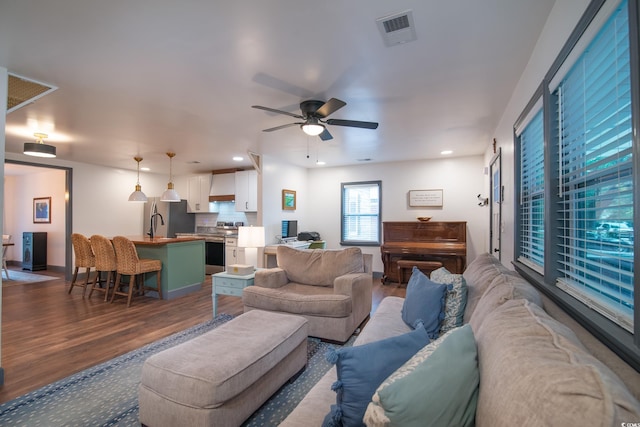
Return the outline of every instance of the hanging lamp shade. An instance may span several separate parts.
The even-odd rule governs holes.
[[[56,147],[51,145],[45,144],[43,140],[49,136],[43,133],[34,133],[34,135],[37,139],[37,142],[25,142],[24,144],[23,153],[26,155],[48,158],[56,158]]]
[[[170,167],[169,182],[167,188],[161,197],[160,201],[171,202],[180,202],[180,197],[176,190],[174,189],[174,185],[172,181],[172,159],[176,154],[172,152],[168,152],[166,153],[170,160]]]
[[[143,159],[137,155],[134,159],[137,163],[137,182],[134,190],[129,197],[128,201],[133,202],[147,202],[147,196],[141,191],[141,187],[139,178],[140,170],[140,163]]]

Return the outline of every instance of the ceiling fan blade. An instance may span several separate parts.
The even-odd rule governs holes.
[[[265,129],[264,128],[263,132],[270,132],[282,129],[293,126],[298,126],[304,124],[302,123],[289,123],[291,124],[287,124],[271,128]]]
[[[253,105],[252,108],[254,108],[279,114],[282,114],[290,116],[296,118],[300,119],[304,119],[304,117],[303,116],[284,111],[270,108],[268,107]]]
[[[331,99],[322,105],[315,113],[316,116],[322,118],[326,117],[330,115],[334,112],[345,106],[346,104],[345,102],[335,98],[331,98]]]
[[[323,132],[318,135],[322,141],[325,141],[333,139],[333,138],[329,131],[325,128]]]
[[[332,125],[352,127],[362,128],[369,129],[377,129],[379,123],[372,122],[356,121],[350,120],[330,119],[326,121],[327,124]]]

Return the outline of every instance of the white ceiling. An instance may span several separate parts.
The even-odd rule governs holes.
[[[246,150],[278,157],[302,167],[316,167],[316,160],[326,161],[328,166],[355,164],[365,158],[375,162],[437,158],[444,149],[454,150],[453,156],[475,155],[483,153],[529,57],[555,0],[461,0],[439,1],[411,0],[273,0],[269,1],[209,0],[119,0],[99,1],[73,0],[0,1],[0,65],[19,75],[58,86],[58,90],[6,116],[6,152],[21,153],[24,141],[34,141],[33,132],[47,132],[61,159],[135,170],[134,155],[141,155],[153,172],[164,173],[168,167],[167,151],[175,151],[173,174],[195,173],[236,166],[250,166]],[[335,96],[348,104],[329,118],[380,122],[377,130],[329,126],[334,139],[327,142],[305,135],[297,126],[266,134],[262,130],[298,120],[250,108],[256,104],[300,114],[298,104],[305,99],[327,100]],[[386,48],[376,25],[377,18],[412,9],[418,41]],[[230,159],[237,154],[246,159],[238,165]]]

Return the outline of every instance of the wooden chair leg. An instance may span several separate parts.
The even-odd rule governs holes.
[[[76,282],[79,269],[80,268],[76,266],[73,274],[71,283],[70,287],[68,291],[68,294],[70,294]]]
[[[163,299],[162,295],[161,280],[161,271],[157,271],[157,290],[159,299],[161,300]]]
[[[114,279],[112,270],[111,272],[110,270],[107,275],[107,279],[105,285],[105,294],[104,301],[106,302],[108,299],[109,291],[111,287],[112,279]]]
[[[130,278],[129,288],[128,295],[127,307],[130,307],[133,294],[133,291],[135,287],[136,281],[136,275],[131,275]]]
[[[118,273],[117,272],[111,299],[111,301],[109,302],[113,303],[115,297],[119,287],[120,287],[121,275],[122,274]]]

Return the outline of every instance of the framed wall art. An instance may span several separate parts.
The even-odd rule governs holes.
[[[39,198],[33,198],[33,223],[51,223],[51,197],[43,197]]]
[[[296,210],[296,191],[292,190],[283,189],[282,192],[282,209],[285,210]]]
[[[443,207],[443,189],[435,189],[433,190],[409,190],[409,207]]]

